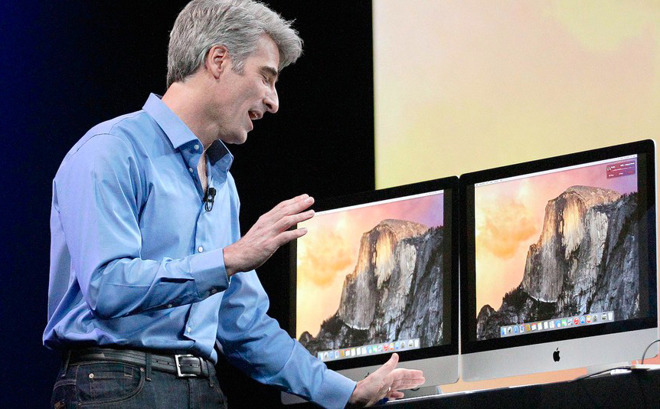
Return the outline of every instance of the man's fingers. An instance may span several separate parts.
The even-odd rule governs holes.
[[[280,230],[285,230],[295,224],[308,219],[313,215],[292,221],[291,222],[290,217],[300,214],[313,205],[314,199],[308,195],[305,194],[292,199],[286,200],[282,202],[260,217],[260,222],[267,225],[269,224],[275,226]]]
[[[311,206],[314,202],[314,198],[306,194],[304,194],[294,198],[286,200],[281,202],[272,209],[272,212],[279,214],[291,214],[298,213],[306,209]]]
[[[389,360],[376,371],[382,371],[384,376],[385,375],[393,371],[396,367],[398,363],[399,359],[399,358],[398,354],[394,353],[393,353]]]
[[[299,228],[290,230],[291,227],[295,226],[299,223],[306,221],[314,217],[315,213],[314,210],[303,211],[299,214],[298,210],[302,208],[303,210],[313,204],[313,198],[306,195],[298,196],[298,200],[307,201],[307,204],[304,203],[297,207],[293,204],[289,204],[288,211],[295,210],[297,213],[289,214],[277,220],[273,226],[274,228],[274,243],[278,248],[291,241],[299,238],[305,235],[307,232],[307,228]]]
[[[313,210],[307,210],[314,202],[313,198],[305,193],[292,199],[286,200],[280,203],[268,212],[262,215],[250,229],[238,242],[226,247],[223,251],[227,273],[230,276],[238,272],[252,270],[262,265],[281,246],[306,234],[307,230],[303,228],[290,229],[298,223],[311,219],[315,214]]]
[[[277,232],[289,229],[292,226],[303,221],[310,219],[315,213],[311,210],[305,212],[314,202],[313,198],[307,195],[302,195],[295,198],[283,201],[266,213],[261,216],[258,221],[253,227],[259,230],[271,227]]]
[[[307,233],[307,228],[298,228],[298,229],[283,231],[276,239],[276,243],[277,247],[281,247],[287,243],[299,238],[303,236]]]
[[[404,393],[396,390],[391,390],[386,397],[391,400],[400,399],[404,397],[405,395]]]
[[[392,380],[392,388],[397,390],[402,389],[409,389],[417,387],[421,385],[426,381],[421,370],[414,370],[399,368],[394,370],[391,374]]]
[[[422,371],[400,368],[396,368],[399,360],[398,354],[394,353],[386,363],[357,384],[355,389],[348,401],[352,404],[363,406],[370,406],[386,396],[389,399],[399,399],[405,395],[399,390],[415,388],[422,385],[425,381]]]
[[[312,210],[308,210],[301,213],[296,214],[288,215],[280,219],[275,225],[276,229],[280,231],[286,230],[295,225],[310,219],[314,216],[315,212]]]

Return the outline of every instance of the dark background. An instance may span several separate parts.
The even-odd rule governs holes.
[[[25,0],[5,0],[0,3],[0,151],[2,156],[0,232],[2,236],[0,302],[0,324],[2,328],[0,384],[3,391],[2,408],[47,408],[60,357],[40,344],[46,321],[49,254],[49,216],[52,178],[68,149],[94,124],[141,108],[150,92],[164,94],[168,35],[175,18],[187,1],[139,0],[128,1],[92,0],[51,1]],[[298,63],[284,70],[279,82],[280,111],[259,121],[244,146],[230,147],[236,158],[232,170],[243,202],[241,220],[244,231],[262,214],[282,200],[306,192],[320,199],[374,188],[374,170],[371,0],[335,0],[328,2],[301,0],[272,0],[267,2],[287,19],[293,19],[305,43],[305,51]],[[279,391],[258,384],[222,362],[219,366],[232,409],[279,406]],[[285,328],[288,324],[288,256],[285,248],[257,271],[271,299],[271,313]]]

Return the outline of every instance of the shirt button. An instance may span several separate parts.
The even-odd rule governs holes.
[[[187,328],[187,332],[189,333],[193,330],[192,329],[189,325]]]
[[[210,290],[211,294],[214,294],[218,291],[214,288]]]
[[[199,145],[197,144],[195,144],[194,147],[195,150],[198,150],[199,149]]]
[[[199,246],[197,250],[198,250],[199,253],[202,253],[204,250],[205,249],[201,246]]]
[[[169,304],[168,303],[167,308],[172,308],[173,306],[173,304]]]
[[[192,168],[188,168],[189,172],[192,173],[193,173],[193,169]]]

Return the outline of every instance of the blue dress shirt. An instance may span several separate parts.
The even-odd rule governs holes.
[[[344,407],[354,388],[354,382],[330,370],[287,334],[267,313],[269,300],[255,272],[239,273],[227,279],[222,248],[239,240],[239,199],[230,169],[233,157],[222,142],[216,140],[207,151],[208,185],[217,189],[212,211],[205,210],[202,187],[197,172],[197,165],[203,150],[202,144],[187,126],[153,93],[141,110],[97,125],[85,134],[66,155],[54,179],[51,215],[51,257],[48,312],[48,322],[43,339],[45,346],[55,349],[65,349],[78,345],[116,346],[189,353],[217,361],[216,340],[229,361],[260,382],[275,385],[326,407]]]

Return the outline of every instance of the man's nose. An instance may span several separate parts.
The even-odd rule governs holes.
[[[278,111],[279,107],[279,100],[277,90],[273,87],[268,93],[264,99],[264,103],[267,107],[267,111],[274,114]]]

